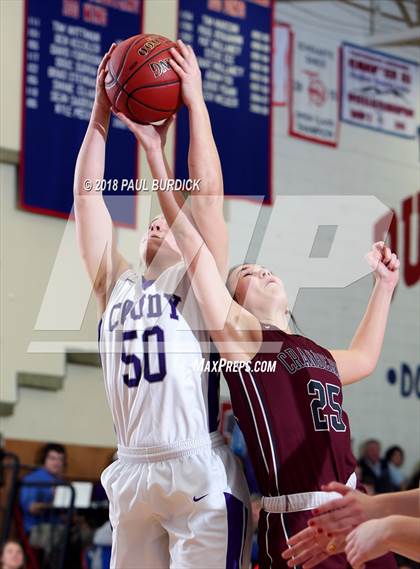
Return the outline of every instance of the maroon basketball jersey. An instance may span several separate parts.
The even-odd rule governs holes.
[[[230,389],[233,411],[245,438],[261,491],[265,496],[271,496],[320,490],[321,485],[334,480],[345,483],[354,471],[356,463],[351,450],[348,416],[342,410],[342,389],[335,362],[330,352],[303,336],[288,334],[272,326],[262,325],[263,341],[261,349],[245,369],[224,371]]]

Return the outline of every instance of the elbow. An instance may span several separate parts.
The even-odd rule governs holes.
[[[200,190],[193,198],[191,201],[191,209],[194,215],[194,219],[198,216],[204,220],[209,219],[209,215],[219,214],[219,212],[223,213],[224,196],[222,191],[216,191],[213,195],[214,186],[212,190],[203,189],[205,191]]]
[[[360,354],[359,357],[358,366],[359,372],[358,374],[361,380],[373,374],[376,368],[378,360],[370,355],[366,354]]]
[[[74,175],[73,186],[73,194],[76,200],[76,197],[80,197],[84,195],[88,195],[90,191],[86,191],[87,186],[86,185],[89,181],[82,175],[80,171],[79,172],[76,165],[76,170]]]
[[[193,226],[189,223],[184,224],[180,224],[175,223],[171,227],[176,241],[181,251],[192,250],[198,251],[203,242],[202,238],[200,236]]]
[[[73,184],[73,194],[75,199],[80,196],[83,195],[82,189],[83,185],[81,179],[80,180],[79,176],[75,176],[75,178]]]
[[[91,279],[93,291],[95,294],[95,296],[102,296],[106,295],[110,282],[110,280],[107,275],[102,275],[99,273],[96,277]]]
[[[194,164],[189,161],[189,174],[191,179],[197,183],[193,186],[192,196],[194,197],[201,196],[216,197],[223,194],[223,177],[213,168],[203,168],[203,164]]]
[[[88,193],[82,194],[76,186],[74,186],[74,195],[73,193],[74,201],[74,211],[76,216],[86,211],[89,205],[92,201],[92,199],[88,200],[88,196],[91,198]]]
[[[219,206],[219,201],[223,196],[223,185],[219,177],[212,176],[207,176],[203,175],[199,180],[197,184],[198,188],[198,192],[194,195],[194,199],[200,197],[201,199],[196,201],[203,203],[205,205],[213,207],[215,203]]]
[[[364,374],[364,377],[370,376],[375,370],[377,366],[378,360],[378,359],[371,356],[365,356],[362,361],[362,366]]]
[[[191,219],[181,210],[178,213],[174,219],[171,219],[170,216],[165,214],[165,210],[166,209],[162,208],[165,216],[170,226],[171,231],[180,247],[197,242],[201,238]]]
[[[340,378],[343,385],[358,382],[370,376],[375,370],[377,363],[377,358],[373,358],[368,354],[352,350],[351,355],[351,359],[346,364],[339,366]]]
[[[376,368],[376,363],[374,364],[372,364],[366,367],[364,377],[367,377],[373,374]]]

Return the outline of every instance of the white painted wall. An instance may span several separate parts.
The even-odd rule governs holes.
[[[88,366],[68,365],[66,378],[62,390],[54,392],[26,388],[20,389],[19,396],[14,415],[8,418],[2,418],[2,433],[5,438],[24,439],[47,441],[52,439],[72,444],[89,445],[111,447],[117,444],[115,436],[111,414],[106,399],[101,369]]]

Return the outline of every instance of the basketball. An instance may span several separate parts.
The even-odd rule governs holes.
[[[114,108],[125,115],[136,123],[147,124],[168,118],[178,110],[182,104],[180,79],[168,63],[171,56],[169,49],[176,46],[175,42],[163,36],[152,34],[142,34],[131,37],[120,43],[115,49],[108,63],[105,81],[105,86],[108,97]]]

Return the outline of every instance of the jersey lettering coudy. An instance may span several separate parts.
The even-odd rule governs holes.
[[[128,317],[131,320],[138,320],[144,317],[149,318],[157,318],[162,316],[163,311],[169,307],[170,311],[170,319],[179,320],[179,315],[177,307],[182,298],[177,295],[164,293],[155,293],[153,294],[143,294],[139,299],[135,301],[128,299],[121,303],[116,303],[109,312],[108,325],[108,330],[111,332],[117,328],[119,324],[123,325]]]

